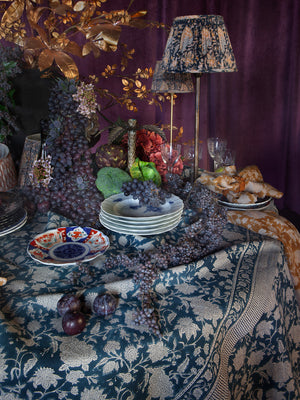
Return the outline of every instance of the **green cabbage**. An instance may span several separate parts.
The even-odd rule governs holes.
[[[158,186],[162,185],[161,184],[161,177],[159,173],[156,168],[155,163],[151,162],[142,161],[138,158],[136,158],[136,159],[132,166],[130,170],[130,173],[131,177],[142,181],[151,180]]]
[[[123,182],[124,183],[132,180],[131,176],[125,171],[119,168],[109,167],[104,167],[99,170],[97,174],[96,185],[99,191],[103,194],[104,198],[110,197],[111,195],[120,193]]]

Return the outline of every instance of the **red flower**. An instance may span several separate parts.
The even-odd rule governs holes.
[[[160,135],[154,132],[143,129],[137,131],[136,142],[136,157],[143,161],[154,162],[159,173],[162,177],[163,180],[165,180],[165,176],[167,172],[167,168],[166,165],[162,159],[160,147],[164,140]],[[183,167],[183,163],[180,158],[173,168],[173,173],[177,174],[181,174]],[[128,135],[123,136],[123,142],[127,144],[128,140]]]
[[[136,147],[137,155],[141,159],[144,161],[150,161],[149,158],[152,153],[158,151],[160,148],[160,146],[164,141],[160,135],[154,132],[148,131],[144,129],[137,131]]]

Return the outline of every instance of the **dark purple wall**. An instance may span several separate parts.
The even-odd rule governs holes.
[[[300,2],[296,0],[255,0],[251,1],[229,0],[216,1],[212,0],[185,1],[173,0],[134,0],[131,11],[148,10],[147,19],[160,21],[170,25],[176,16],[199,14],[218,14],[223,16],[228,30],[238,67],[238,72],[203,75],[201,82],[200,138],[204,143],[204,154],[200,166],[207,168],[206,140],[207,136],[221,135],[227,138],[230,144],[237,152],[237,167],[241,168],[250,164],[258,165],[266,181],[284,192],[284,198],[276,203],[279,208],[286,207],[300,213],[300,185],[299,181],[300,165],[300,83],[299,75],[300,43]],[[150,29],[139,31],[127,28],[122,31],[121,39],[136,49],[135,61],[132,70],[139,66],[155,66],[156,61],[161,59],[167,38],[167,32],[162,29]],[[194,94],[179,95],[174,110],[174,125],[184,127],[184,141],[194,136]],[[126,118],[136,117],[140,123],[169,123],[170,119],[169,105],[164,105],[162,114],[152,106],[142,106],[136,114],[114,107],[108,114],[110,118],[115,119],[119,116]],[[104,65],[113,62],[114,55],[103,54],[97,61],[91,57],[83,62],[82,72],[100,74]],[[123,0],[104,3],[103,7],[108,10],[125,8],[128,2]],[[106,140],[105,133],[102,140]]]
[[[129,11],[148,10],[147,19],[162,22],[170,26],[175,16],[192,15],[218,14],[223,16],[228,30],[238,67],[238,72],[206,74],[201,77],[201,85],[200,140],[204,143],[204,152],[200,167],[209,168],[211,164],[206,151],[206,137],[220,135],[225,137],[237,153],[236,162],[239,169],[251,164],[258,165],[266,181],[285,193],[283,199],[275,203],[280,208],[287,208],[300,213],[300,85],[300,4],[299,0],[200,0],[194,1],[172,0],[135,0]],[[129,71],[134,72],[137,67],[154,67],[157,60],[161,59],[168,35],[165,29],[155,29],[138,30],[124,27],[120,40],[128,44],[129,48],[135,48],[134,62],[129,66]],[[106,116],[113,121],[120,117],[125,119],[136,118],[139,123],[159,123],[168,124],[170,120],[170,104],[164,104],[162,112],[153,106],[144,105],[140,107],[138,113],[133,113],[116,106],[105,112]],[[183,126],[184,130],[183,142],[194,138],[194,94],[183,94],[178,96],[174,110],[174,122],[177,127]],[[89,56],[79,61],[81,75],[95,74],[99,77],[100,85],[107,87],[108,81],[101,77],[101,73],[107,64],[119,63],[120,58],[118,53],[102,53],[99,59]],[[130,0],[109,0],[101,6],[107,11],[127,8]],[[123,89],[111,79],[108,84],[118,92]],[[99,122],[103,129],[108,125],[104,119]],[[107,139],[107,131],[101,136],[104,143]],[[151,80],[147,85],[151,88]]]

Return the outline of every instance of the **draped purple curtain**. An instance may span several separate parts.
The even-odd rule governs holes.
[[[193,1],[171,0],[134,0],[129,13],[147,9],[147,19],[163,23],[170,27],[174,18],[178,16],[215,14],[222,15],[228,30],[239,72],[205,74],[201,77],[200,122],[200,139],[203,143],[203,158],[199,163],[200,167],[211,168],[211,161],[207,155],[206,144],[206,137],[220,135],[227,139],[231,148],[236,150],[236,164],[239,169],[251,164],[256,164],[262,172],[264,180],[284,192],[284,198],[276,203],[279,209],[287,208],[300,214],[300,70],[300,0],[201,0]],[[168,34],[168,29],[150,29],[140,30],[129,28],[123,28],[120,41],[135,49],[134,61],[129,66],[128,71],[135,72],[138,67],[155,67],[156,61],[162,58]],[[161,111],[156,107],[143,104],[135,114],[117,106],[102,111],[109,120],[136,118],[140,124],[170,124],[170,104],[164,103]],[[194,111],[195,93],[178,95],[174,109],[174,125],[184,128],[183,143],[193,139],[195,115]],[[108,86],[101,74],[107,64],[119,63],[120,57],[118,53],[104,53],[96,60],[92,55],[78,61],[82,77],[94,74],[99,77],[99,85]],[[101,6],[107,11],[127,8],[131,0],[108,0]],[[109,84],[117,92],[122,91],[122,84],[110,78]],[[104,129],[109,125],[105,119],[100,119],[100,128]],[[100,137],[104,143],[107,139],[107,131]],[[152,81],[147,81],[150,88]]]
[[[206,139],[210,136],[221,135],[227,139],[230,146],[236,150],[236,162],[238,168],[253,164],[259,165],[265,180],[285,193],[283,199],[276,202],[278,208],[288,208],[300,214],[300,80],[299,76],[300,66],[300,2],[296,0],[250,0],[246,1],[234,0],[199,0],[195,2],[176,0],[135,0],[129,11],[148,10],[147,19],[162,22],[170,26],[175,17],[185,15],[219,14],[223,16],[228,30],[238,67],[238,72],[208,74],[201,76],[201,88],[200,139],[203,143],[203,158],[200,162],[200,167],[210,168],[210,162],[206,149]],[[129,28],[122,31],[121,39],[136,50],[133,68],[150,66],[154,68],[156,61],[161,59],[168,35],[165,29],[150,29],[139,31]],[[178,95],[174,110],[174,124],[178,127],[183,126],[184,130],[183,140],[192,139],[194,134],[194,94]],[[123,109],[113,108],[106,114],[113,120],[119,118],[135,118],[141,123],[161,123],[168,124],[170,120],[169,104],[164,104],[162,112],[152,106],[142,106],[136,115]],[[90,58],[83,63],[81,70],[83,74],[100,73],[106,63],[113,63],[113,55],[103,54],[100,59]],[[108,10],[126,8],[129,3],[124,0],[105,2],[103,7]]]

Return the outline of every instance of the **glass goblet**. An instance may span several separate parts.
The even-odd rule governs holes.
[[[227,146],[227,141],[224,139],[217,137],[212,137],[207,139],[207,146],[210,157],[213,159],[214,163],[214,170],[218,169],[219,163],[221,161]]]
[[[227,148],[226,148],[223,155],[220,163],[223,165],[220,165],[225,167],[228,166],[235,165],[235,151],[231,149]]]
[[[181,144],[173,144],[163,143],[161,146],[161,154],[163,162],[166,164],[168,174],[172,174],[172,173],[174,166],[178,161],[180,157],[181,153]]]

